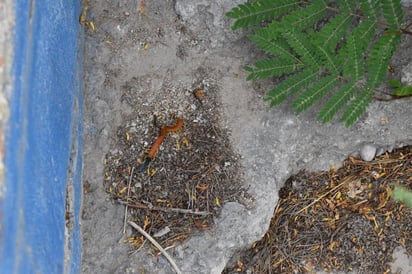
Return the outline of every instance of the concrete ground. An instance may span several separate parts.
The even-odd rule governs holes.
[[[135,84],[144,85],[146,91],[139,95],[141,101],[150,104],[151,93],[158,92],[164,81],[176,88],[190,87],[195,80],[193,72],[202,67],[207,72],[205,77],[218,83],[221,101],[220,109],[224,118],[219,126],[230,129],[233,148],[240,154],[244,181],[254,199],[254,206],[250,208],[235,202],[225,204],[214,229],[206,233],[195,236],[183,245],[168,251],[184,273],[220,273],[233,254],[262,237],[268,227],[278,196],[277,192],[287,178],[301,169],[322,170],[338,165],[349,155],[356,153],[367,143],[385,149],[412,143],[412,98],[387,102],[374,101],[360,120],[349,129],[336,122],[324,124],[315,121],[315,110],[310,110],[297,117],[285,104],[271,109],[262,100],[267,84],[245,82],[246,74],[241,67],[261,54],[245,37],[245,33],[241,31],[231,32],[231,22],[224,14],[242,1],[219,0],[215,1],[198,0],[104,1],[90,0],[86,20],[94,24],[87,24],[84,59],[84,181],[89,188],[84,196],[82,220],[83,256],[81,273],[173,273],[172,268],[162,256],[156,259],[142,251],[130,255],[122,233],[124,206],[113,204],[103,189],[103,159],[115,141],[117,128],[125,117],[133,112],[132,108],[122,100],[122,86],[133,77],[146,80]],[[401,73],[404,83],[412,85],[412,38],[404,37],[401,48],[393,60],[393,66]],[[412,260],[405,255],[401,249],[394,255],[399,263],[393,267],[393,271],[412,272]]]

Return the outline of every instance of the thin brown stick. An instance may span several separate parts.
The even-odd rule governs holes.
[[[196,211],[188,209],[174,208],[170,208],[154,206],[148,206],[144,204],[138,203],[130,203],[123,201],[119,200],[118,202],[127,206],[131,208],[146,209],[150,210],[168,212],[172,212],[186,214],[199,215],[203,216],[212,215],[213,213],[205,211]]]
[[[372,98],[378,101],[382,101],[385,102],[397,100],[402,99],[404,99],[412,96],[412,95],[405,95],[403,96],[389,95],[393,97],[389,98],[383,98],[376,96],[372,96]]]
[[[174,261],[166,251],[165,249],[160,246],[160,244],[158,244],[156,240],[155,240],[145,231],[138,225],[135,223],[131,221],[129,221],[128,224],[132,226],[134,228],[151,242],[166,258],[172,266],[174,269],[176,273],[180,274],[182,273]]]
[[[134,169],[134,167],[132,167],[130,174],[128,185],[127,193],[127,197],[126,200],[128,201],[130,193],[130,187],[133,175]],[[124,216],[123,235],[124,234],[126,233],[126,222],[127,220],[128,206],[129,208],[128,204],[126,204]]]
[[[296,215],[302,212],[308,208],[312,206],[331,193],[337,189],[350,180],[352,176],[348,176],[350,177],[344,179],[341,183],[331,189],[317,198],[311,203],[300,210],[296,213]]]

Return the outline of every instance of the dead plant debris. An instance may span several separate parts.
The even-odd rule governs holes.
[[[233,267],[225,269],[224,273],[310,273],[316,270],[322,270],[329,273],[339,271],[361,273],[390,273],[390,265],[394,249],[401,245],[412,255],[412,210],[399,203],[394,202],[391,198],[392,190],[395,185],[403,186],[408,189],[412,189],[412,146],[385,153],[369,163],[353,157],[348,158],[341,169],[318,173],[303,171],[290,177],[279,191],[279,199],[269,229],[262,239],[254,243],[251,248],[243,253]]]
[[[127,220],[137,223],[165,249],[189,238],[194,233],[211,227],[223,204],[228,201],[236,201],[244,193],[239,173],[238,155],[234,153],[230,145],[227,132],[219,126],[219,110],[216,96],[218,86],[205,79],[194,82],[193,87],[188,88],[164,87],[165,92],[153,94],[153,104],[143,103],[132,88],[139,86],[132,83],[126,83],[124,89],[125,102],[133,106],[142,106],[126,120],[118,129],[114,147],[106,156],[105,163],[104,185],[106,190],[116,202],[127,206]],[[140,234],[136,232],[125,240],[136,250],[144,245],[146,239]],[[170,130],[166,136],[159,133],[180,118],[184,126],[175,131]],[[141,169],[149,156],[148,167]],[[155,144],[157,153],[151,153]],[[202,69],[197,74],[205,75]],[[159,143],[159,136],[164,136]]]

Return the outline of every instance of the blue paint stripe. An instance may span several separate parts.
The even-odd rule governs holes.
[[[2,222],[0,273],[63,273],[64,268],[65,222],[65,209],[66,189],[69,179],[73,179],[75,198],[74,229],[70,231],[71,235],[70,242],[71,254],[67,254],[70,259],[69,273],[78,273],[80,269],[80,237],[79,223],[81,192],[81,66],[79,35],[80,27],[78,23],[80,5],[80,1],[50,0],[15,0],[15,24],[14,59],[12,74],[14,85],[10,106],[11,115],[6,133],[5,162],[6,167],[5,182],[6,189],[5,196],[1,202]],[[77,149],[71,154],[71,148]]]

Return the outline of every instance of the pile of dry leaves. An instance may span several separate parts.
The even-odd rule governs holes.
[[[217,87],[205,81],[198,81],[191,89],[164,87],[165,93],[154,99],[152,104],[134,103],[134,105],[140,105],[139,112],[132,114],[119,128],[113,149],[106,155],[105,166],[105,189],[116,202],[126,205],[125,219],[138,224],[164,247],[172,246],[179,241],[183,241],[200,230],[211,227],[222,205],[228,201],[235,201],[242,193],[242,183],[239,179],[239,169],[238,156],[233,151],[230,145],[227,132],[220,127],[217,99]],[[133,251],[141,247],[147,240],[137,232],[125,241],[131,243]],[[171,128],[177,121],[183,121],[183,127],[170,130],[161,143],[157,141],[162,128]],[[158,147],[154,157],[147,168],[141,168],[148,155],[153,155],[153,145]],[[164,100],[165,97],[172,97],[176,100]],[[135,83],[130,83],[130,87],[135,87]],[[139,94],[132,89],[133,94]]]
[[[394,202],[391,198],[392,191],[395,185],[404,186],[408,189],[412,189],[412,147],[405,147],[377,157],[370,163],[351,157],[346,160],[342,168],[326,172],[314,173],[303,171],[289,178],[279,193],[280,198],[272,219],[270,227],[266,234],[238,259],[234,267],[225,270],[225,273],[299,273],[310,272],[315,269],[328,272],[335,271],[354,271],[358,273],[390,273],[389,263],[393,260],[392,255],[395,247],[402,246],[412,255],[412,210],[403,204]]]

